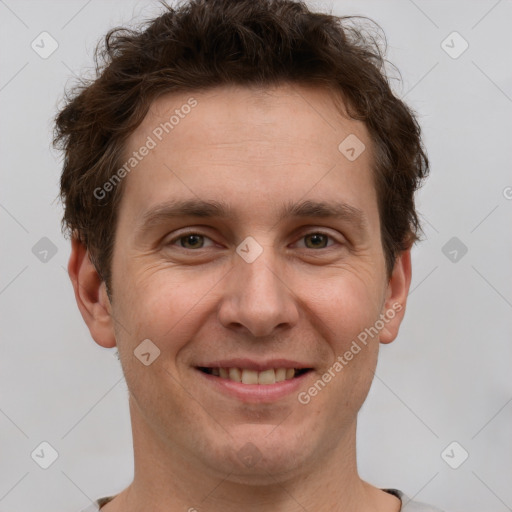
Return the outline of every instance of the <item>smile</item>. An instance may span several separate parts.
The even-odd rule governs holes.
[[[207,384],[207,389],[243,403],[262,404],[269,404],[288,397],[295,396],[299,391],[307,386],[308,380],[314,376],[313,368],[282,367],[276,360],[276,366],[252,364],[253,368],[247,368],[251,363],[242,364],[238,361],[239,366],[228,365],[226,361],[223,365],[209,366],[198,366],[194,368],[201,381]]]
[[[293,379],[311,370],[307,368],[294,369],[296,368],[272,368],[261,371],[235,367],[226,368],[222,367],[198,367],[199,370],[207,374],[239,383],[251,385],[257,384],[262,385],[269,385]]]

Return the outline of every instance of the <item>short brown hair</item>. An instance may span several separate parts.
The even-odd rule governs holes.
[[[108,181],[119,167],[126,140],[142,121],[152,101],[163,93],[199,91],[222,85],[268,86],[291,83],[326,86],[342,93],[350,117],[363,121],[368,128],[375,150],[373,168],[381,225],[381,237],[389,277],[398,253],[409,248],[419,237],[420,225],[415,208],[414,193],[428,173],[428,160],[423,148],[419,126],[412,110],[393,94],[385,68],[385,36],[383,49],[378,38],[364,27],[354,22],[360,18],[312,12],[304,2],[289,0],[191,0],[174,8],[163,3],[164,13],[139,30],[120,27],[110,30],[95,50],[96,78],[80,82],[56,117],[54,145],[65,152],[60,193],[64,208],[62,226],[88,248],[93,261],[110,294],[111,266],[118,206],[123,190],[122,183],[99,201],[93,191]]]

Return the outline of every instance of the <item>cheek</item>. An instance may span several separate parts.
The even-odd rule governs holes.
[[[223,273],[211,270],[206,272],[182,271],[159,263],[142,269],[128,266],[122,274],[126,279],[119,279],[116,291],[119,290],[118,307],[114,309],[119,319],[127,328],[123,335],[123,339],[128,335],[132,343],[136,344],[146,338],[153,339],[161,349],[173,349],[167,341],[185,339],[197,328],[198,316],[215,294],[215,286],[222,277]],[[179,331],[179,338],[175,337]]]
[[[340,350],[366,328],[374,324],[378,318],[381,306],[381,294],[375,284],[375,279],[370,274],[366,280],[361,272],[351,272],[345,269],[341,275],[329,277],[321,281],[317,281],[312,293],[309,294],[308,302],[312,310],[312,314],[317,317],[319,321],[325,323],[327,330],[326,339],[331,339]]]
[[[187,401],[187,396],[183,389],[177,382],[175,376],[175,361],[178,354],[194,337],[201,322],[198,315],[204,310],[204,304],[213,285],[208,279],[191,279],[190,273],[176,271],[157,265],[142,270],[125,268],[119,275],[125,275],[126,279],[119,279],[116,290],[118,298],[114,303],[113,312],[116,316],[116,338],[118,342],[120,359],[130,392],[141,409],[148,407],[157,410],[167,404],[169,410],[175,410],[178,405]],[[137,357],[137,349],[142,342],[148,339],[160,350],[156,358],[147,367]],[[146,342],[145,351],[150,351],[150,358],[157,353],[153,347]]]
[[[326,365],[318,370],[318,379],[326,383],[324,392],[324,384],[317,382],[311,387],[303,390],[307,396],[302,398],[312,400],[312,410],[329,410],[336,429],[341,424],[352,421],[353,417],[359,410],[367,396],[372,383],[377,362],[379,347],[378,336],[372,336],[371,328],[379,317],[380,311],[377,304],[375,288],[364,286],[358,278],[341,281],[317,291],[312,301],[315,305],[314,313],[320,321],[318,329],[327,342],[329,353],[324,359]]]

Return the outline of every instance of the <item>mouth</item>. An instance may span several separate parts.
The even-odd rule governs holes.
[[[208,367],[198,366],[196,369],[208,375],[222,379],[226,379],[238,383],[249,385],[270,385],[295,379],[313,370],[312,368],[288,368],[282,367],[270,368],[259,371],[253,369],[237,367]]]
[[[212,398],[221,395],[227,398],[248,404],[270,404],[282,400],[288,400],[309,383],[315,377],[315,368],[301,362],[284,358],[275,358],[264,360],[258,360],[247,358],[231,358],[206,361],[197,361],[193,368],[201,383],[205,385],[204,393],[213,393]]]

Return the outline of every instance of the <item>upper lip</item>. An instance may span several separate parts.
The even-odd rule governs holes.
[[[242,358],[237,358],[233,359],[228,359],[218,360],[197,364],[196,367],[209,368],[238,368],[247,369],[255,371],[264,371],[269,369],[282,368],[293,368],[297,369],[312,368],[311,365],[288,359],[274,359],[262,361],[257,361],[252,359]]]

